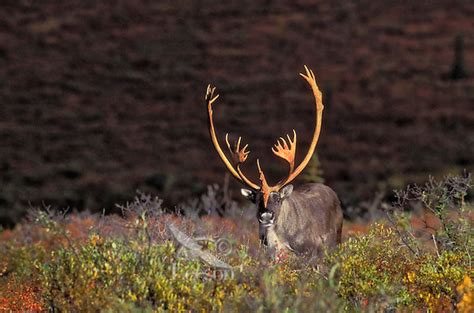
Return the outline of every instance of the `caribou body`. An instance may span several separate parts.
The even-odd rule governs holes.
[[[316,183],[312,184],[305,184],[294,190],[292,185],[285,186],[282,191],[271,193],[266,208],[263,204],[259,194],[244,188],[242,193],[257,205],[257,217],[259,221],[259,233],[261,241],[274,253],[284,251],[315,256],[319,256],[324,247],[331,248],[340,243],[343,218],[339,200],[334,191],[324,184]]]
[[[261,241],[276,255],[282,252],[290,252],[298,254],[319,255],[324,248],[331,248],[340,243],[343,218],[339,200],[335,192],[328,186],[321,184],[307,184],[295,189],[291,183],[303,170],[311,159],[320,135],[323,109],[322,95],[316,83],[314,73],[306,67],[306,74],[299,74],[309,83],[315,98],[316,117],[313,138],[305,157],[295,170],[296,138],[296,133],[293,129],[293,138],[288,135],[284,138],[280,137],[272,149],[274,154],[288,162],[289,166],[288,176],[272,187],[268,184],[258,158],[257,165],[259,173],[259,184],[255,183],[248,179],[241,170],[241,166],[246,160],[250,151],[247,151],[248,144],[241,148],[241,136],[236,142],[233,149],[226,134],[225,140],[232,157],[232,161],[229,160],[222,150],[217,138],[213,121],[213,114],[212,105],[219,96],[214,96],[215,88],[208,87],[205,99],[207,104],[209,120],[209,129],[213,145],[227,168],[235,178],[248,187],[241,190],[243,195],[257,205],[257,217],[259,224],[259,232]]]

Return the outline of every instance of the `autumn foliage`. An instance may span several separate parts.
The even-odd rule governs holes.
[[[300,311],[381,311],[385,310],[445,312],[449,311],[470,312],[474,311],[473,286],[474,270],[472,266],[473,245],[472,206],[467,200],[471,187],[468,175],[438,181],[430,180],[425,186],[412,186],[398,194],[398,199],[386,212],[388,217],[366,225],[350,222],[346,225],[344,242],[334,251],[327,251],[323,259],[315,260],[280,254],[277,259],[270,259],[259,245],[253,212],[230,203],[225,214],[217,214],[217,201],[209,201],[218,190],[214,186],[200,202],[192,202],[197,212],[189,204],[175,212],[163,209],[161,200],[140,193],[135,200],[122,206],[123,215],[60,214],[49,209],[38,210],[14,229],[0,231],[0,311],[107,311],[116,312],[137,310],[158,311]],[[182,250],[167,228],[170,222],[192,238],[204,238],[201,248],[232,266],[232,274],[220,271],[196,258],[183,257]],[[230,248],[224,254],[216,243],[218,238],[225,238]]]

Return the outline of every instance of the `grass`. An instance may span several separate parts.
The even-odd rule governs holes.
[[[474,311],[472,257],[474,253],[473,218],[472,205],[465,199],[472,189],[469,176],[459,176],[437,181],[430,179],[425,186],[411,186],[398,194],[398,199],[387,211],[387,218],[363,227],[353,225],[354,229],[368,229],[356,234],[346,230],[346,240],[334,251],[327,251],[324,258],[316,261],[289,255],[277,261],[268,258],[258,242],[257,227],[251,209],[244,209],[222,196],[222,190],[212,185],[206,194],[178,207],[179,214],[163,209],[161,200],[144,194],[138,194],[134,201],[121,206],[124,215],[99,216],[86,213],[62,214],[46,209],[38,210],[12,230],[0,230],[0,311],[99,311],[110,312],[215,311],[296,312],[384,311],[388,310],[445,312],[449,311],[470,312]],[[231,266],[232,270],[218,269],[185,252],[166,228],[170,222],[182,232],[200,240],[203,251],[211,253]]]

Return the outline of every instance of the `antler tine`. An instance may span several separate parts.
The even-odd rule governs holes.
[[[235,142],[233,151],[231,147],[228,138],[228,134],[226,134],[226,138],[225,136],[227,146],[233,158],[233,160],[236,165],[236,169],[241,181],[242,181],[246,184],[254,188],[255,184],[248,179],[242,171],[240,167],[241,164],[245,162],[250,152],[245,150],[249,147],[247,143],[241,150],[240,147],[241,139],[240,135],[238,141]],[[261,188],[257,186],[259,190]]]
[[[296,132],[294,128],[293,131],[293,141],[287,133],[287,136],[288,140],[290,144],[290,145],[296,143]]]
[[[212,85],[208,84],[206,93],[205,98],[206,101],[211,105],[216,101],[219,96],[219,94],[217,94],[214,98],[213,96],[216,89],[216,87],[212,87],[210,86]]]
[[[241,149],[240,150],[240,145],[242,137],[239,136],[239,138],[236,144],[235,145],[235,152],[236,150],[239,154],[239,163],[244,163],[247,158],[250,151],[246,151],[249,145],[247,144]]]
[[[305,65],[304,66],[304,67],[306,71],[306,75],[305,75],[301,73],[298,75],[300,75],[306,79],[306,80],[311,79],[309,80],[315,81],[315,77],[314,72]]]
[[[272,152],[279,157],[283,158],[284,159],[288,162],[290,166],[289,173],[290,174],[293,172],[296,152],[296,133],[294,129],[293,130],[293,141],[288,134],[286,136],[288,140],[288,144],[286,141],[282,136],[278,139],[276,144],[272,148]]]
[[[259,177],[261,184],[261,190],[263,195],[264,205],[266,208],[268,202],[269,196],[272,191],[278,191],[277,186],[273,187],[269,186],[267,182],[263,171],[261,168],[260,163],[258,158],[257,161],[257,166],[259,173]]]
[[[238,140],[234,145],[234,149],[231,148],[228,137],[228,132],[225,137],[226,143],[227,146],[233,158],[234,163],[238,165],[239,164],[241,164],[246,161],[247,158],[250,152],[245,150],[249,147],[247,143],[242,149],[240,149],[240,145],[242,137],[240,137],[240,135]]]
[[[216,88],[209,85],[207,87],[205,99],[208,109],[209,127],[209,131],[214,147],[219,155],[221,159],[227,168],[236,179],[250,187],[255,190],[259,190],[260,188],[258,185],[250,181],[242,172],[239,167],[240,163],[244,162],[248,155],[249,151],[245,151],[247,145],[241,150],[237,148],[237,155],[239,162],[236,169],[230,162],[220,146],[219,142],[216,135],[215,130],[213,119],[213,114],[212,105],[215,100],[219,97],[219,95],[213,96]],[[226,135],[226,142],[229,149],[233,154],[233,152],[228,141],[228,135]],[[239,140],[239,146],[240,144],[240,138]]]
[[[257,167],[259,174],[259,178],[261,182],[262,186],[262,190],[268,189],[269,187],[269,185],[268,185],[263,171],[260,165],[259,159],[256,160],[257,166]]]

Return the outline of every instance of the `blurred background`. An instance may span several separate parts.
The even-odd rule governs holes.
[[[409,183],[427,181],[428,175],[441,176],[474,169],[474,1],[249,1],[176,0],[172,1],[103,1],[75,0],[61,1],[3,0],[0,12],[0,225],[13,225],[32,207],[45,205],[114,213],[116,204],[132,199],[137,189],[159,195],[169,208],[202,192],[208,184],[224,184],[226,170],[213,149],[208,134],[204,95],[208,82],[217,86],[220,97],[214,106],[217,131],[222,141],[227,131],[233,139],[242,136],[252,151],[245,171],[256,177],[255,158],[259,156],[273,183],[287,172],[287,165],[272,155],[271,148],[277,138],[295,129],[298,135],[298,161],[307,149],[314,126],[313,98],[305,82],[298,75],[306,64],[313,69],[324,95],[323,129],[317,149],[317,156],[296,183],[322,179],[338,193],[346,208],[371,199],[381,193],[389,197],[393,189],[402,188]],[[229,190],[238,198],[238,184],[232,181]]]

